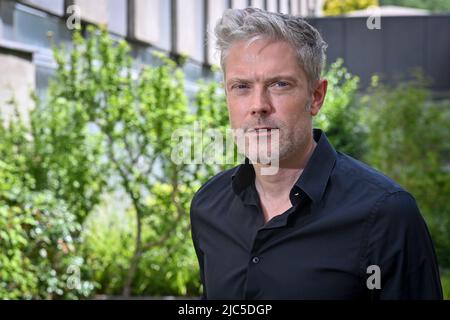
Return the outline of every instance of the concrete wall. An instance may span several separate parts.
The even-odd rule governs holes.
[[[150,44],[162,49],[167,50],[171,50],[170,30],[171,26],[170,19],[170,0],[129,0],[129,16],[135,18],[129,20],[129,34],[131,38]]]
[[[208,8],[208,20],[209,18],[207,29],[207,40],[208,50],[207,48],[208,55],[207,59],[209,64],[216,65],[220,65],[220,58],[215,48],[215,39],[213,34],[215,25],[223,13],[223,12],[227,7],[227,0],[216,0],[214,1],[210,1]]]
[[[196,0],[184,1],[177,1],[177,42],[176,51],[177,53],[186,54],[194,59],[198,61],[204,61],[205,33],[203,29],[204,18],[203,7],[203,0]]]
[[[28,52],[22,52],[13,50],[6,48],[0,44],[0,75],[2,75],[0,78],[0,111],[3,117],[7,120],[13,115],[14,107],[9,102],[13,99],[16,101],[19,112],[25,121],[28,122],[28,112],[33,105],[33,102],[30,96],[31,91],[35,88],[35,67],[32,61],[32,54]]]
[[[71,0],[67,1],[67,5],[76,5],[80,7],[81,13],[81,18],[85,21],[96,24],[107,24],[109,15],[108,6],[108,0]]]

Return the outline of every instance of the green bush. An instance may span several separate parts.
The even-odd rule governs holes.
[[[121,262],[127,261],[126,276],[120,283],[125,296],[135,292],[133,287],[138,266],[145,251],[152,251],[165,246],[165,241],[159,243],[149,242],[144,237],[147,229],[159,232],[158,236],[169,241],[182,217],[187,215],[182,202],[179,186],[192,179],[192,174],[186,166],[171,162],[171,137],[174,130],[191,122],[184,85],[184,74],[176,63],[159,53],[154,53],[159,65],[151,66],[137,66],[133,61],[130,47],[125,40],[115,41],[106,31],[88,27],[85,38],[78,32],[74,33],[72,50],[66,51],[64,47],[54,49],[54,54],[58,67],[50,87],[47,101],[32,115],[33,123],[32,127],[40,160],[35,171],[42,185],[52,190],[67,203],[71,211],[77,215],[78,221],[82,223],[99,202],[104,193],[122,192],[129,201],[129,211],[135,215],[131,261],[125,255]],[[146,199],[157,183],[168,184],[174,188],[171,197],[177,211],[165,230],[158,229],[151,219],[151,215],[161,216],[165,213],[152,210]],[[99,251],[99,259],[105,252]]]
[[[323,9],[325,15],[338,15],[347,13],[352,11],[357,10],[365,9],[371,6],[378,6],[378,0],[325,0],[324,4]]]
[[[198,290],[198,271],[195,267],[189,234],[188,211],[194,188],[212,169],[206,165],[190,165],[173,161],[172,154],[174,145],[173,134],[178,128],[190,130],[194,120],[209,123],[222,113],[227,114],[225,109],[221,110],[199,105],[193,115],[190,111],[185,86],[184,74],[180,66],[162,54],[154,52],[156,65],[136,65],[133,61],[130,47],[126,42],[113,40],[105,30],[98,30],[88,27],[86,39],[78,33],[74,33],[73,50],[67,52],[62,48],[55,48],[55,57],[58,67],[53,84],[49,92],[50,103],[41,109],[40,118],[48,120],[50,130],[41,130],[43,144],[51,150],[42,156],[48,163],[49,173],[46,178],[59,183],[61,196],[80,214],[80,222],[97,206],[104,193],[121,194],[128,206],[113,209],[113,213],[119,215],[126,221],[132,219],[126,230],[105,227],[101,215],[96,215],[85,224],[86,230],[81,237],[85,242],[83,249],[88,264],[93,269],[85,271],[97,282],[97,293],[132,295],[143,294],[188,294]],[[180,268],[180,263],[185,263],[193,268]],[[70,146],[67,152],[61,148],[66,145]],[[73,167],[77,163],[83,172]]]
[[[420,77],[413,81],[401,83],[393,87],[380,84],[375,76],[368,94],[363,100],[366,107],[364,111],[368,134],[367,135],[368,151],[365,156],[366,161],[395,180],[414,195],[427,222],[435,245],[440,265],[448,268],[450,264],[450,205],[447,198],[450,193],[450,173],[448,169],[450,150],[450,126],[450,101],[433,102],[425,83]]]
[[[127,271],[130,264],[134,246],[135,231],[135,225],[132,212],[127,211],[126,207],[122,208],[117,206],[117,202],[113,196],[105,197],[102,201],[87,218],[83,225],[81,236],[82,242],[81,250],[84,257],[89,268],[86,270],[88,278],[95,282],[96,294],[117,295],[121,294]]]
[[[314,126],[320,128],[325,131],[330,141],[337,150],[358,158],[362,156],[364,152],[365,140],[364,129],[360,117],[357,92],[359,82],[359,78],[349,73],[343,65],[343,60],[339,59],[331,64],[323,76],[328,80],[328,89],[324,104],[319,113],[314,119]]]
[[[429,10],[435,12],[450,12],[450,2],[447,0],[429,0],[425,1],[421,0],[380,0],[380,5],[386,6],[389,5],[417,8]]]
[[[176,228],[172,236],[160,246],[155,246],[150,250],[144,250],[140,260],[132,286],[132,295],[147,296],[200,296],[200,286],[197,261],[191,242],[188,216],[184,216],[176,226],[172,222],[177,212],[171,199],[171,187],[167,185],[156,185],[146,201],[154,213],[143,219],[143,224],[156,226],[153,228],[144,227],[142,238],[144,243],[154,243],[160,240],[160,235],[166,233],[168,228]],[[114,205],[113,196],[109,196],[102,203],[88,218],[83,227],[83,255],[89,268],[89,276],[96,284],[97,294],[116,295],[121,295],[127,273],[133,254],[136,229],[135,213],[126,205],[120,208]],[[183,187],[183,194],[186,198],[183,202],[187,207],[194,190]]]
[[[170,199],[173,191],[171,186],[166,184],[160,184],[153,187],[152,194],[147,200],[148,204],[152,211],[162,213],[158,215],[154,214],[150,215],[145,221],[146,224],[153,224],[156,228],[148,229],[144,237],[146,241],[156,243],[161,240],[159,235],[167,233],[166,229],[170,228],[175,229],[172,237],[166,241],[164,246],[158,246],[153,250],[148,250],[142,257],[139,267],[139,271],[135,281],[137,294],[155,295],[196,296],[200,296],[200,289],[198,265],[196,256],[191,241],[189,215],[183,216],[175,226],[172,222],[176,217],[177,213],[176,204]],[[180,188],[183,198],[180,202],[184,207],[184,211],[189,212],[190,202],[198,185],[190,187],[182,186]]]
[[[34,191],[35,181],[29,173],[29,166],[32,159],[32,142],[26,138],[28,131],[25,125],[18,119],[11,119],[6,127],[0,126],[0,270],[0,299],[49,299],[87,297],[93,289],[92,283],[81,279],[81,269],[84,264],[84,260],[78,253],[78,242],[76,237],[81,227],[77,222],[75,215],[68,211],[65,203],[55,198],[51,191]],[[4,121],[0,116],[0,122]]]
[[[67,298],[88,297],[94,294],[173,295],[200,295],[200,287],[197,263],[189,231],[189,205],[195,191],[203,181],[215,173],[232,165],[188,165],[174,163],[171,159],[173,131],[200,120],[203,126],[224,129],[229,125],[224,93],[216,83],[202,83],[196,99],[196,108],[190,113],[181,68],[173,61],[158,53],[159,65],[139,68],[133,64],[130,49],[125,41],[114,42],[107,32],[89,28],[86,40],[75,32],[72,52],[55,48],[55,56],[58,66],[46,103],[39,102],[31,113],[29,126],[16,121],[0,130],[0,298]],[[447,107],[428,102],[427,92],[418,87],[400,86],[391,91],[380,85],[371,91],[362,110],[357,104],[358,77],[351,76],[338,60],[325,74],[329,81],[329,93],[322,111],[314,122],[325,131],[337,149],[359,157],[368,150],[366,160],[399,181],[415,195],[429,223],[441,264],[449,266],[449,211],[445,195],[449,194],[449,173],[443,169],[444,155],[448,154],[448,112],[443,112]]]
[[[450,271],[448,270],[442,270],[441,273],[441,281],[443,289],[444,299],[446,300],[450,300]]]

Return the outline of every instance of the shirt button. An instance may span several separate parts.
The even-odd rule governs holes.
[[[259,263],[260,260],[259,257],[253,257],[252,260],[253,263],[255,264]]]

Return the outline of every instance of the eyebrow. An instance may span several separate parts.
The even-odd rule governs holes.
[[[285,80],[290,81],[296,83],[300,81],[296,78],[292,76],[284,75],[278,75],[280,76],[276,76],[268,78],[263,81],[266,83],[275,82],[281,80]],[[229,79],[226,83],[228,83],[227,84],[235,82],[245,83],[249,83],[256,82],[251,80],[237,77]],[[258,82],[258,81],[259,80],[255,81]]]

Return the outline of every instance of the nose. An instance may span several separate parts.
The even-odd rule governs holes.
[[[253,90],[250,109],[251,115],[256,116],[266,116],[270,114],[272,109],[271,106],[269,97],[267,96],[267,92],[262,88],[255,88],[255,90]]]

